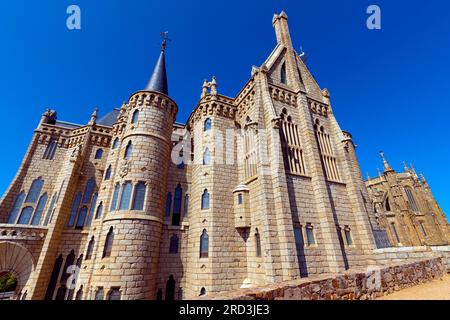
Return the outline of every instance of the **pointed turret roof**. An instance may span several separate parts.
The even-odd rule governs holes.
[[[394,171],[387,161],[386,159],[383,151],[380,151],[380,155],[383,161],[383,168],[385,173],[388,172],[392,172]]]
[[[165,52],[167,37],[166,32],[162,45],[160,55],[154,69],[151,77],[144,91],[154,91],[168,95],[168,87],[166,70],[165,61]]]

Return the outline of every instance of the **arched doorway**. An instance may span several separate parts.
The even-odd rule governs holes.
[[[170,275],[169,279],[166,284],[165,300],[174,300],[175,296],[175,281],[173,277],[173,275]]]
[[[7,241],[3,242],[0,242],[0,299],[13,299],[26,285],[31,273],[33,272],[35,265],[31,253],[23,246],[19,244]]]

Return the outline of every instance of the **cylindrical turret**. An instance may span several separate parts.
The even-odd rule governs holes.
[[[165,193],[169,166],[171,159],[171,137],[177,110],[177,104],[167,96],[167,86],[164,61],[164,46],[150,81],[145,90],[134,93],[125,107],[126,125],[119,138],[120,144],[116,158],[116,169],[111,178],[110,187],[105,189],[110,193],[110,201],[101,228],[96,265],[93,276],[93,295],[100,290],[106,294],[120,292],[121,299],[154,299],[156,295],[156,282],[163,218]]]

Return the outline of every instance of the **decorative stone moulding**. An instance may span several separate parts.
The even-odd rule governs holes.
[[[270,86],[269,89],[271,95],[273,99],[273,100],[277,101],[296,107],[297,105],[297,99],[295,93],[287,91],[277,87]]]
[[[19,225],[1,224],[0,227],[0,240],[12,240],[10,239],[17,240],[42,240],[45,238],[47,231],[46,227]]]
[[[316,114],[322,116],[327,117],[329,112],[329,107],[326,105],[310,99],[308,99],[308,104],[311,111]]]
[[[178,110],[176,104],[166,96],[162,94],[159,94],[151,92],[140,91],[130,96],[129,107],[134,108],[132,107],[139,106],[148,106],[159,107],[168,110],[174,117]]]

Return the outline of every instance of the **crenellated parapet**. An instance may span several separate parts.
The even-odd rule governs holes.
[[[311,111],[315,114],[320,115],[318,116],[328,117],[330,110],[329,106],[325,104],[322,102],[315,100],[311,98],[308,98],[307,101],[308,101],[308,105]]]
[[[149,107],[153,107],[160,108],[166,110],[174,119],[178,111],[178,108],[175,102],[167,96],[161,93],[150,92],[144,91],[138,91],[131,96],[129,100],[128,107],[131,109],[136,108]]]

